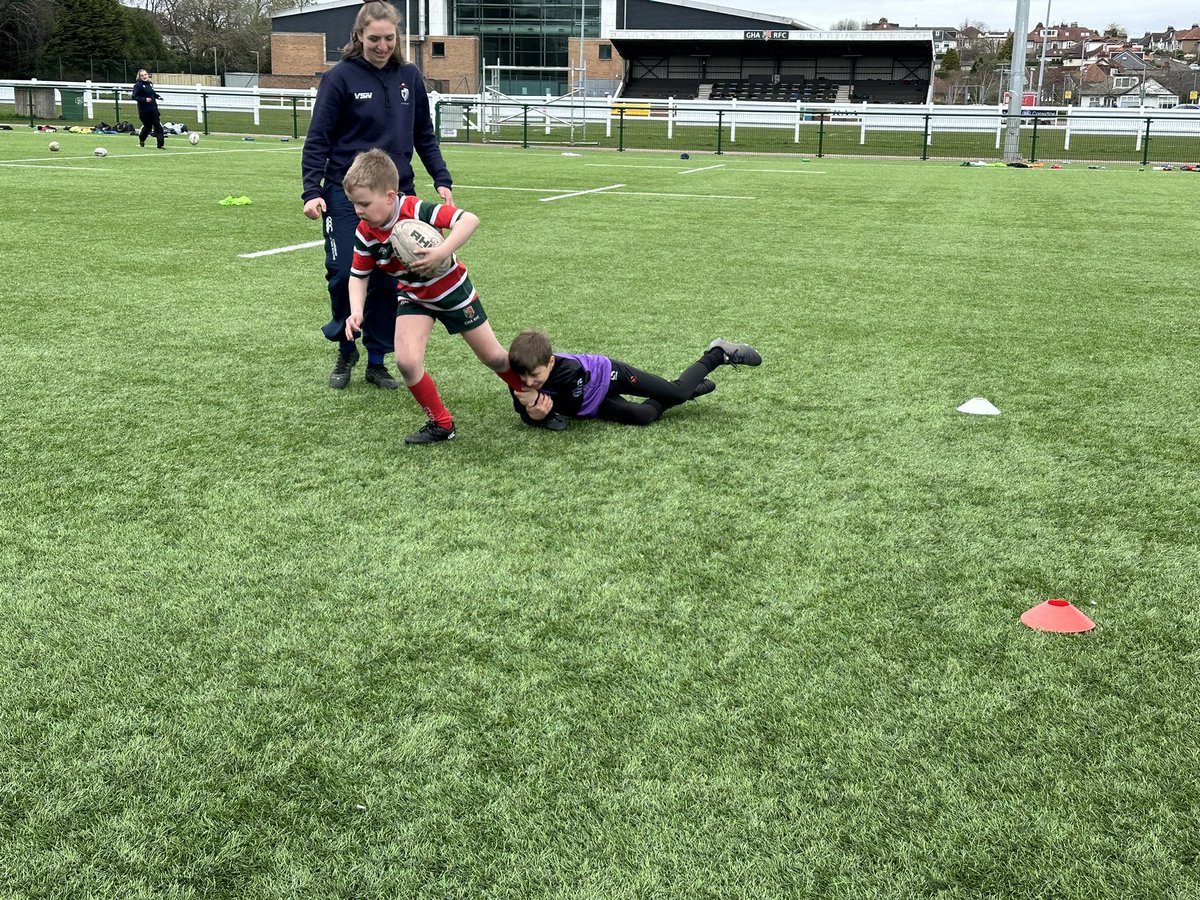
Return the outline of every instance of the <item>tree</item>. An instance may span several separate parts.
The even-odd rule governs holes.
[[[128,21],[120,4],[115,0],[61,0],[54,17],[54,23],[44,49],[45,57],[56,57],[75,63],[90,60],[114,60],[123,58],[129,37]]]
[[[960,59],[956,50],[951,47],[942,58],[939,68],[935,73],[935,77],[945,80],[952,81],[956,81],[961,73],[962,68]]]
[[[996,48],[985,44],[971,67],[969,76],[964,82],[964,87],[968,90],[972,102],[981,103],[998,102],[1002,89],[1002,71]]]
[[[173,55],[166,45],[156,22],[151,14],[144,10],[124,7],[127,23],[128,40],[124,54],[138,60],[158,60],[165,61],[171,59]]]
[[[43,48],[53,26],[54,12],[51,0],[0,0],[0,77],[26,78],[36,73]]]
[[[255,64],[254,52],[259,52],[261,61],[269,43],[271,3],[264,0],[151,0],[150,8],[164,24],[164,32],[184,55],[196,61],[205,59],[216,47],[227,68],[253,68]]]
[[[1107,26],[1103,33],[1107,37],[1115,37],[1124,38],[1128,37],[1126,29],[1117,23],[1113,22]]]
[[[831,26],[830,30],[835,31],[857,31],[862,30],[858,21],[853,19],[846,18],[837,21]]]
[[[1000,44],[996,51],[996,59],[1000,62],[1011,62],[1013,54],[1013,34],[1010,32],[1004,42]]]

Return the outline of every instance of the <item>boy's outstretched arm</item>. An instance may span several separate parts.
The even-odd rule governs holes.
[[[347,340],[353,341],[360,337],[367,290],[367,278],[359,277],[352,274],[349,280],[348,291],[350,306],[350,314],[346,321],[345,336]]]

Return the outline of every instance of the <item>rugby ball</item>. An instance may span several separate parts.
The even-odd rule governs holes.
[[[102,147],[98,147],[93,151],[95,156],[100,157],[105,157],[108,155],[108,151]]]
[[[389,241],[397,257],[408,266],[417,260],[416,249],[435,247],[443,243],[444,239],[441,230],[422,221],[414,219],[401,219],[393,229]],[[435,273],[435,277],[443,275],[454,267],[456,260],[452,254]]]
[[[60,151],[60,146],[59,142],[55,141],[51,141],[48,146],[50,151],[55,152]]]
[[[191,145],[197,145],[200,141],[200,137],[199,133],[193,132],[189,134],[188,140]]]

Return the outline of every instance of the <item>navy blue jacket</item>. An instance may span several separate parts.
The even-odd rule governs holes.
[[[160,95],[156,93],[151,82],[145,81],[139,79],[134,83],[132,94],[134,99],[138,104],[138,108],[139,112],[151,112],[157,109],[157,100],[162,99]]]
[[[397,65],[393,61],[381,69],[362,59],[357,57],[342,60],[322,76],[302,154],[303,202],[320,196],[322,179],[339,184],[357,153],[378,147],[389,154],[400,172],[398,189],[401,194],[414,194],[414,178],[411,159],[415,149],[436,187],[453,185],[450,173],[441,155],[430,114],[429,102],[420,71],[414,64]]]

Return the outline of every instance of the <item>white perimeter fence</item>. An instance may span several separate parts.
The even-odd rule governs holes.
[[[674,137],[676,129],[719,128],[731,145],[737,145],[739,132],[768,129],[788,131],[797,144],[804,128],[827,123],[857,127],[859,145],[867,145],[872,133],[905,132],[921,134],[925,145],[936,146],[939,134],[991,134],[996,150],[1002,146],[1007,110],[998,107],[921,104],[805,103],[618,98],[540,97],[517,98],[431,93],[431,115],[443,115],[443,134],[464,124],[485,136],[506,125],[521,124],[549,133],[556,128],[601,128],[607,138],[626,121],[655,120],[665,125],[668,140]],[[1200,137],[1200,113],[1194,110],[1028,107],[1021,110],[1023,128],[1030,128],[1036,119],[1039,128],[1061,131],[1065,151],[1075,135],[1097,135],[1132,138],[1135,151],[1140,151],[1146,136]],[[194,115],[199,126],[208,129],[208,115],[219,112],[245,113],[256,127],[262,123],[262,113],[311,112],[317,89],[297,90],[226,88],[198,84],[191,87],[172,85],[156,86],[164,119],[172,113]],[[16,81],[0,81],[0,105],[13,104],[16,119],[27,116],[21,104],[32,105],[36,95],[51,112],[29,110],[30,118],[57,118],[56,106],[64,110],[63,119],[89,121],[104,117],[110,109],[121,109],[121,119],[137,119],[130,85],[109,83]]]

